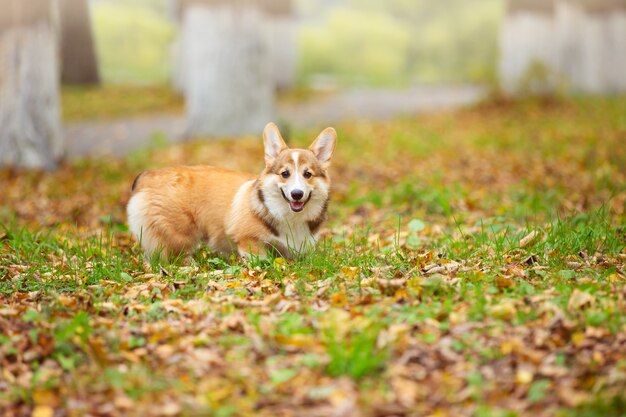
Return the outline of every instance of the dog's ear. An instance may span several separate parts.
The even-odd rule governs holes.
[[[263,136],[264,141],[265,157],[265,161],[267,166],[271,166],[276,158],[283,150],[288,148],[283,139],[279,131],[277,126],[273,123],[268,123],[264,129]]]
[[[320,162],[323,166],[328,165],[330,161],[335,148],[336,142],[336,131],[331,126],[321,132],[309,148]]]

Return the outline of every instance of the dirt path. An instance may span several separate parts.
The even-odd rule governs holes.
[[[364,119],[375,120],[386,119],[397,116],[460,107],[475,103],[484,96],[484,89],[476,86],[455,86],[451,87],[418,87],[406,90],[356,89],[346,91],[340,94],[318,98],[302,103],[285,103],[278,106],[277,120],[288,122],[291,126],[299,128],[317,127],[343,121]],[[186,136],[186,123],[184,115],[160,115],[142,118],[71,123],[66,125],[64,129],[68,157],[108,155],[124,155],[133,150],[147,146],[156,139],[173,142],[183,141]]]

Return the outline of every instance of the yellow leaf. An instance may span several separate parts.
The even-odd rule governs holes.
[[[33,392],[33,402],[39,406],[46,406],[52,408],[56,406],[59,406],[61,402],[58,396],[55,392],[41,389],[38,389]]]
[[[467,320],[467,315],[464,311],[460,311],[458,312],[451,312],[449,315],[449,320],[450,324],[455,325],[461,324],[466,322]]]
[[[504,300],[496,305],[490,306],[488,309],[488,314],[492,317],[504,320],[512,320],[515,316],[517,311],[514,303],[510,300]]]
[[[500,347],[500,349],[501,353],[506,355],[511,353],[514,352],[519,351],[522,342],[517,338],[508,338],[503,341]]]
[[[571,340],[574,345],[578,347],[582,345],[584,343],[585,339],[585,334],[581,332],[577,332],[572,335]]]
[[[350,279],[354,279],[358,271],[358,267],[351,267],[345,266],[341,268],[341,273],[345,275],[346,277]]]
[[[342,307],[346,305],[347,303],[347,299],[345,294],[343,293],[333,293],[330,298],[331,304],[335,307]]]
[[[411,278],[407,283],[407,288],[409,288],[414,295],[418,295],[421,294],[424,288],[422,285],[422,281],[420,278],[414,277],[416,278]]]
[[[599,364],[603,364],[605,362],[604,355],[599,351],[594,351],[592,355],[593,361]]]
[[[402,288],[401,288],[397,290],[396,291],[394,295],[394,301],[398,302],[398,301],[407,299],[407,293],[406,289]]]
[[[291,336],[277,335],[275,339],[278,344],[299,348],[303,348],[313,346],[315,345],[316,341],[314,338],[309,335],[301,334],[295,334]]]
[[[274,260],[273,265],[275,269],[284,269],[287,263],[285,259],[281,257],[279,257]]]
[[[533,377],[534,377],[532,372],[526,369],[521,369],[517,371],[515,379],[518,384],[528,384],[533,381]]]
[[[52,407],[48,406],[36,406],[33,410],[31,417],[53,417],[54,413],[54,409]]]

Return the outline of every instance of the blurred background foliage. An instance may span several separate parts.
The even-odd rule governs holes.
[[[442,2],[423,0],[391,0],[382,2],[373,0],[349,0],[332,2],[332,6],[312,0],[299,0],[299,6],[302,20],[299,32],[299,43],[301,55],[299,76],[301,81],[307,81],[319,74],[333,75],[344,83],[387,85],[403,85],[413,83],[436,83],[470,81],[488,82],[494,80],[497,64],[498,34],[505,3],[501,0],[453,0]]]
[[[302,85],[314,84],[369,85],[400,87],[416,83],[493,82],[496,76],[499,30],[504,10],[504,0],[449,0],[444,2],[423,0],[297,0],[298,70],[298,82]],[[104,81],[119,83],[166,83],[171,73],[171,44],[177,32],[173,8],[168,0],[92,0],[92,11],[97,48]]]
[[[175,22],[171,18],[167,0],[97,0],[92,2],[92,19],[101,73],[105,82],[155,84],[165,83],[170,79],[171,69],[171,59],[170,46],[175,37],[176,29]]]

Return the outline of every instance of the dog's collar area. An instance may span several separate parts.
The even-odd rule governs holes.
[[[303,203],[302,201],[294,202],[287,198],[286,194],[282,188],[280,188],[282,196],[288,203],[292,211],[297,212],[301,212],[304,208],[304,207],[308,202],[311,198],[312,194],[312,190],[309,194],[308,198]]]

